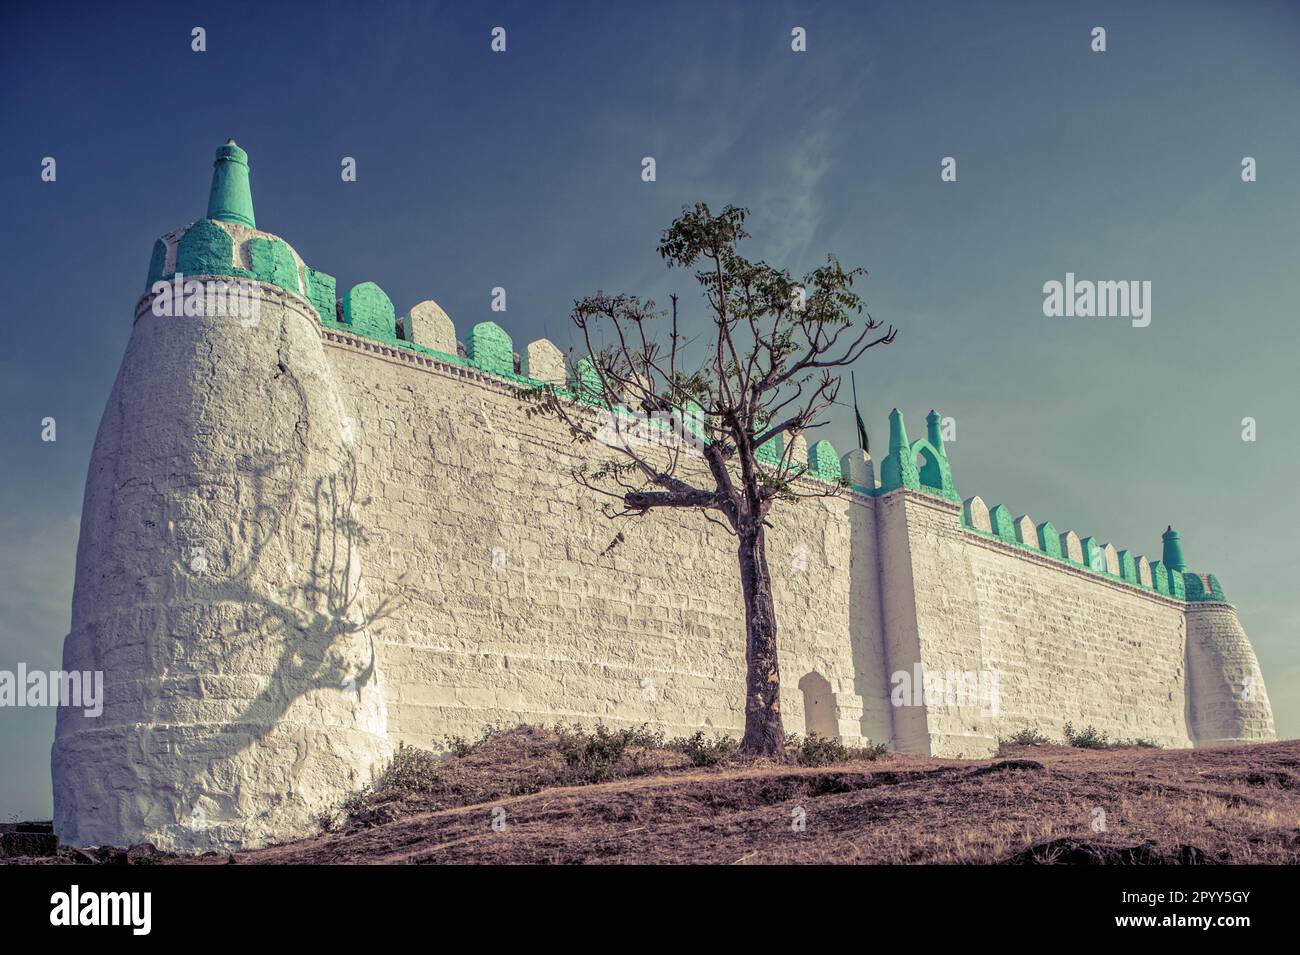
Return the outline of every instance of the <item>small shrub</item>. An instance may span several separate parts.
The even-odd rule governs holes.
[[[1089,749],[1107,749],[1112,745],[1107,734],[1103,732],[1099,732],[1090,724],[1080,731],[1075,731],[1071,722],[1066,722],[1064,729],[1064,734],[1067,742],[1071,747]]]
[[[786,755],[799,765],[808,766],[825,766],[848,761],[854,757],[854,751],[847,748],[839,739],[825,738],[813,732],[804,738],[795,733],[787,738]]]
[[[385,796],[398,796],[426,791],[433,785],[438,776],[443,761],[439,754],[400,744],[391,761],[375,784],[375,791]]]
[[[697,731],[689,737],[674,739],[668,746],[687,756],[695,767],[710,767],[718,765],[734,754],[739,745],[737,741],[724,735],[718,734],[711,739],[706,738],[704,731]]]
[[[456,758],[461,758],[470,755],[492,740],[502,735],[507,731],[504,727],[489,724],[484,726],[478,738],[472,741],[458,735],[448,735],[443,738],[443,748]]]
[[[564,782],[570,786],[603,782],[619,777],[638,775],[646,771],[639,759],[628,754],[629,747],[652,749],[665,747],[663,733],[650,731],[645,724],[637,728],[612,731],[601,723],[589,732],[577,724],[567,729],[556,727],[559,738],[559,750],[565,761],[569,771]]]
[[[1035,728],[1027,728],[1019,731],[1006,740],[999,740],[999,742],[1019,746],[1036,746],[1049,745],[1051,740]]]

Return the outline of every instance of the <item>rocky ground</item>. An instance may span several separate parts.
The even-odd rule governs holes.
[[[1300,741],[1221,749],[1168,751],[1135,747],[1084,749],[1059,745],[1005,745],[998,759],[955,761],[897,754],[849,757],[841,749],[802,742],[781,762],[738,762],[725,745],[700,739],[667,742],[642,734],[587,734],[522,727],[490,736],[444,759],[408,748],[377,787],[343,805],[317,836],[254,851],[186,857],[159,854],[150,847],[87,850],[56,847],[42,824],[0,827],[0,851],[10,862],[103,864],[566,863],[954,863],[1179,864],[1300,863]]]

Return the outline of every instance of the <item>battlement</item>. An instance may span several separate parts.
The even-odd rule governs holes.
[[[1012,518],[1010,509],[1000,503],[990,509],[979,495],[964,500],[962,508],[962,524],[965,529],[1097,575],[1109,581],[1135,587],[1179,601],[1226,601],[1223,589],[1214,575],[1188,572],[1181,566],[1181,548],[1178,552],[1176,569],[1170,566],[1169,554],[1162,560],[1152,561],[1129,550],[1117,550],[1112,543],[1100,543],[1093,537],[1081,537],[1074,531],[1059,532],[1051,520],[1036,524],[1027,514]],[[1165,535],[1177,534],[1170,529]]]
[[[208,217],[161,237],[155,245],[146,286],[150,289],[175,278],[228,277],[268,283],[302,299],[314,312],[322,329],[344,333],[487,375],[523,389],[552,384],[569,397],[584,397],[582,382],[595,376],[587,358],[570,365],[557,347],[547,339],[532,340],[517,358],[511,336],[493,321],[478,322],[468,331],[462,356],[453,319],[433,300],[424,300],[399,317],[389,296],[374,281],[359,282],[338,299],[335,276],[310,267],[284,239],[239,222]],[[810,446],[799,436],[792,460],[807,469],[803,477],[831,484],[842,483],[854,493],[877,497],[903,488],[962,503],[962,523],[968,530],[1118,582],[1181,601],[1222,601],[1226,598],[1217,577],[1171,566],[1070,531],[1061,532],[1049,521],[1037,524],[1026,514],[1013,518],[1005,504],[989,508],[980,496],[959,499],[941,431],[941,416],[933,409],[927,416],[927,436],[909,441],[902,413],[896,408],[890,412],[889,455],[881,462],[881,480],[875,481],[871,455],[857,450],[839,457],[831,442],[820,439]],[[775,467],[784,455],[785,435],[777,435],[758,450],[759,461]]]

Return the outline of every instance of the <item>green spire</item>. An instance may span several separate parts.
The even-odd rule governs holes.
[[[891,453],[906,451],[909,446],[908,440],[902,415],[896,407],[889,413],[890,437],[889,449]]]
[[[1173,530],[1170,525],[1162,536],[1163,544],[1163,563],[1170,571],[1185,572],[1186,565],[1182,550],[1179,532]]]
[[[927,438],[931,445],[941,454],[946,454],[942,434],[942,420],[940,415],[935,410],[931,410],[927,417]]]
[[[890,412],[889,419],[890,430],[889,453],[882,462],[881,475],[881,492],[885,493],[903,487],[915,489],[920,485],[916,467],[915,456],[911,451],[901,413],[895,408]]]
[[[231,139],[217,150],[206,218],[242,224],[256,229],[249,177],[248,154]]]

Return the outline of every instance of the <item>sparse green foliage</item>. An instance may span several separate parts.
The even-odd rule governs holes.
[[[334,831],[339,825],[368,826],[380,824],[410,811],[474,803],[533,793],[549,787],[588,785],[656,773],[664,774],[722,767],[726,764],[751,765],[752,757],[738,753],[738,740],[722,734],[707,736],[703,730],[671,739],[647,724],[615,730],[599,724],[592,728],[576,724],[546,728],[521,725],[510,728],[489,725],[472,741],[453,735],[444,737],[441,752],[401,745],[375,782],[350,795],[335,809],[319,816],[322,831]],[[850,749],[836,740],[792,735],[776,762],[807,766],[876,760],[888,752],[884,745]]]
[[[650,731],[644,724],[636,729],[611,730],[599,723],[592,732],[577,726],[556,729],[560,739],[560,750],[571,773],[569,784],[587,784],[607,781],[611,779],[643,774],[648,769],[636,755],[628,753],[629,748],[659,749],[665,746],[663,733]]]
[[[1064,733],[1067,744],[1075,748],[1096,749],[1108,749],[1111,744],[1107,733],[1098,731],[1090,724],[1080,731],[1076,731],[1071,722],[1066,722],[1064,729]]]
[[[1158,744],[1147,738],[1127,739],[1118,738],[1111,742],[1108,733],[1098,731],[1090,724],[1080,731],[1076,731],[1071,722],[1066,722],[1064,731],[1067,743],[1072,747],[1088,749],[1151,748],[1160,748]]]
[[[1036,746],[1049,745],[1052,741],[1045,735],[1040,732],[1035,728],[1027,728],[1019,731],[1005,741],[1013,745],[1024,746]]]
[[[687,756],[693,765],[699,767],[709,767],[718,765],[734,754],[738,745],[737,741],[729,737],[720,734],[708,739],[703,731],[697,731],[689,737],[674,739],[670,745]]]
[[[822,737],[815,733],[811,733],[806,736],[791,733],[786,742],[786,757],[789,761],[805,766],[825,766],[855,761],[875,761],[887,752],[887,746],[880,744],[859,748],[846,747],[840,740]]]

